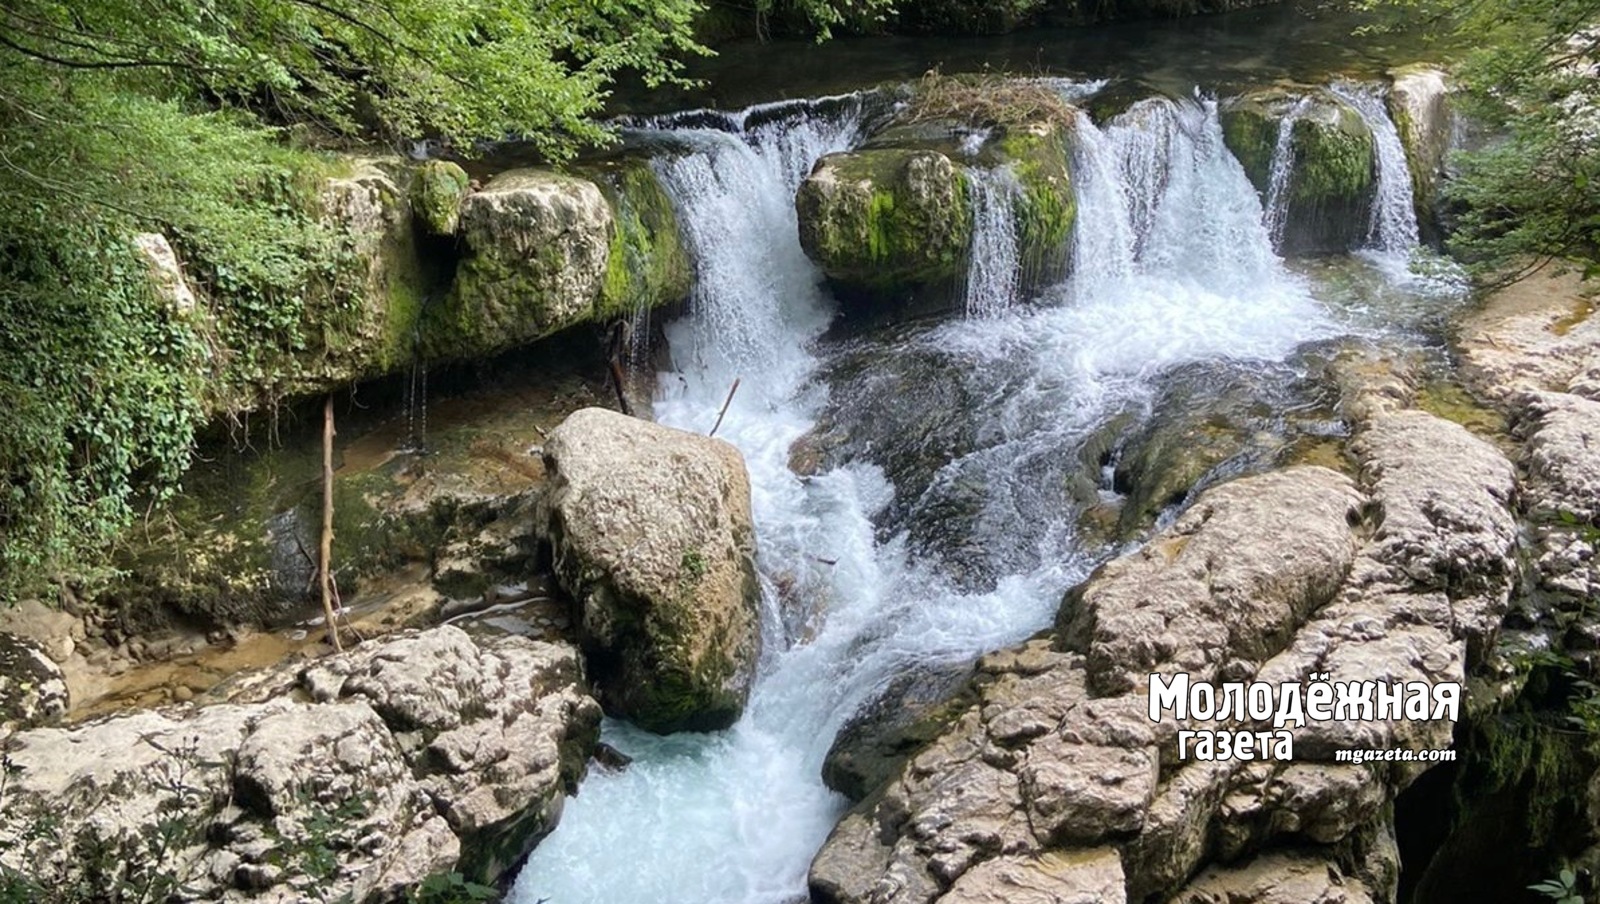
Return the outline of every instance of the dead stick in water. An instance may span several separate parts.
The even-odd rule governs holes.
[[[733,383],[713,427],[708,436],[713,437],[719,428],[735,394],[740,384],[740,378],[736,378]]]
[[[323,492],[322,525],[319,564],[319,581],[329,639],[337,652],[342,652],[342,643],[340,639],[333,606],[330,562],[333,531],[333,465],[334,409],[333,396],[330,391],[325,402],[323,440]]]

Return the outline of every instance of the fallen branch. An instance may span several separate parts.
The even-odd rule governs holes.
[[[333,590],[330,565],[333,530],[333,463],[334,411],[333,396],[330,392],[325,400],[323,439],[323,496],[321,540],[318,575],[329,640],[337,653],[343,650],[338,630],[333,603]]]
[[[712,429],[707,437],[714,437],[721,424],[728,409],[740,384],[740,378],[736,378],[733,383]]]

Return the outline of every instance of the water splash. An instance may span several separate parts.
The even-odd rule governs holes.
[[[1385,254],[1404,258],[1420,244],[1412,181],[1403,144],[1380,90],[1375,87],[1342,82],[1331,85],[1331,92],[1356,110],[1373,135],[1377,164],[1377,189],[1367,241],[1367,248]]]
[[[965,307],[968,317],[989,317],[1009,308],[1019,297],[1022,266],[1017,230],[1016,207],[1022,187],[1008,167],[998,167],[991,169],[968,169],[967,176],[970,206],[973,213],[973,234],[966,280]]]
[[[1293,104],[1280,121],[1269,172],[1269,185],[1265,206],[1265,221],[1274,249],[1281,249],[1287,221],[1290,201],[1289,190],[1294,168],[1293,137],[1294,125],[1309,106],[1310,99],[1302,97]]]

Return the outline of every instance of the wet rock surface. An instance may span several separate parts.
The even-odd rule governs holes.
[[[1049,888],[1057,857],[1109,858],[1117,879],[1086,900],[1144,900],[1152,895],[1186,901],[1392,900],[1395,875],[1389,804],[1426,766],[1414,762],[1358,766],[1335,761],[1335,751],[1352,747],[1447,747],[1454,724],[1448,719],[1313,722],[1294,729],[1294,761],[1179,760],[1176,731],[1216,725],[1148,720],[1145,676],[1153,672],[1217,681],[1303,681],[1318,671],[1345,680],[1459,682],[1495,638],[1512,583],[1516,478],[1503,453],[1458,425],[1404,406],[1406,400],[1382,396],[1382,382],[1352,381],[1352,395],[1375,391],[1380,397],[1347,406],[1365,413],[1358,423],[1359,482],[1320,467],[1296,467],[1214,486],[1140,551],[1109,563],[1065,599],[1055,635],[984,657],[971,688],[979,699],[841,822],[811,868],[812,895],[826,902],[960,901],[974,883],[990,887],[992,871],[1010,888]],[[1086,868],[1066,873],[1073,882],[1101,874]],[[1364,866],[1348,871],[1352,851]]]
[[[598,735],[599,708],[583,689],[581,664],[574,648],[518,638],[473,639],[454,627],[398,635],[304,667],[281,669],[236,703],[142,711],[73,726],[19,731],[7,740],[8,781],[0,798],[0,863],[46,888],[84,882],[91,894],[113,894],[109,882],[179,883],[204,901],[289,900],[311,893],[360,901],[391,900],[431,874],[456,870],[480,881],[495,881],[554,826],[563,798],[575,788]]]

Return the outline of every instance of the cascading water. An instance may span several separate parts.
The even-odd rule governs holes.
[[[1367,246],[1378,253],[1403,258],[1420,245],[1413,188],[1405,151],[1395,123],[1389,113],[1382,94],[1374,88],[1348,83],[1335,83],[1330,90],[1356,110],[1373,135],[1377,160],[1377,188]]]
[[[899,487],[915,500],[909,518],[947,492],[982,490],[968,540],[911,552],[915,524],[885,525],[882,517],[896,493],[874,448],[812,478],[799,478],[787,468],[789,448],[818,422],[850,418],[849,391],[823,386],[819,340],[833,313],[817,274],[798,247],[792,201],[795,188],[816,157],[856,141],[857,121],[847,107],[831,116],[803,106],[761,114],[658,122],[681,149],[657,161],[699,266],[691,315],[667,328],[676,373],[663,375],[655,412],[664,423],[708,431],[735,378],[742,382],[718,434],[743,450],[751,475],[765,597],[763,660],[743,719],[722,733],[657,737],[608,721],[605,737],[635,761],[621,773],[592,774],[520,874],[511,898],[518,904],[774,903],[804,900],[807,865],[844,807],[821,783],[819,771],[833,737],[853,712],[907,670],[969,661],[978,653],[1022,639],[1050,621],[1063,590],[1084,576],[1104,550],[1083,548],[1075,536],[1075,508],[1058,479],[1088,435],[1131,404],[1143,404],[1157,375],[1187,361],[1236,360],[1256,369],[1337,328],[1273,255],[1256,194],[1222,143],[1214,103],[1142,102],[1104,130],[1079,122],[1077,274],[1037,309],[1018,306],[928,330],[910,345],[941,356],[943,378],[964,382],[971,405],[934,414],[964,423],[974,448],[940,465],[927,487]],[[982,579],[957,581],[949,568],[968,553],[987,557]],[[917,398],[889,398],[886,404],[919,405]]]
[[[1274,249],[1281,249],[1286,225],[1290,198],[1288,190],[1293,173],[1294,159],[1292,138],[1294,125],[1309,104],[1309,98],[1301,98],[1288,110],[1280,121],[1269,172],[1269,187],[1265,204],[1265,221]]]
[[[975,169],[968,172],[969,200],[973,214],[973,235],[965,296],[966,313],[970,317],[993,316],[1011,306],[1018,297],[1022,272],[1016,221],[1016,199],[1021,189],[1015,175],[1006,166],[990,169]]]

